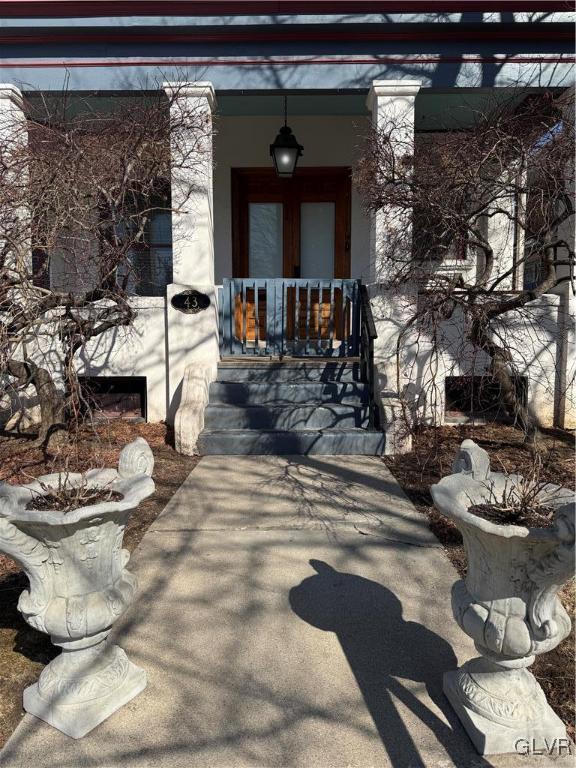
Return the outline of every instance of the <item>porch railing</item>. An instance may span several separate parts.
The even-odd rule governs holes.
[[[369,427],[375,429],[380,429],[380,409],[376,397],[376,387],[374,361],[374,342],[377,337],[377,333],[367,288],[362,283],[359,287],[360,305],[360,366],[362,379],[367,382],[369,409]]]
[[[232,278],[224,280],[220,300],[221,349],[223,355],[318,356],[350,357],[359,355],[360,319],[359,280],[335,279],[331,280],[284,278],[272,279]]]

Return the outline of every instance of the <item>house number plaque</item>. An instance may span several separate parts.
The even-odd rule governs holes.
[[[187,314],[196,314],[208,308],[211,302],[209,296],[193,289],[186,290],[174,295],[171,300],[172,306],[177,310]]]

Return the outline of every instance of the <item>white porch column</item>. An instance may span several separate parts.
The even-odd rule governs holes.
[[[23,109],[23,98],[19,89],[11,84],[0,84],[0,162],[9,169],[8,173],[12,173],[14,185],[26,185],[28,181],[26,167],[23,156],[27,146],[28,139],[25,115]],[[23,251],[20,255],[28,262],[26,266],[31,269],[31,255],[29,237],[27,236],[26,243]],[[21,221],[26,232],[28,212],[23,209],[21,213]],[[22,231],[16,234],[21,240]]]
[[[506,275],[499,284],[499,290],[514,290],[520,288],[523,275],[523,263],[518,269],[518,274],[514,275],[514,267],[516,256],[523,253],[524,243],[524,231],[518,226],[515,237],[515,228],[514,222],[516,202],[514,194],[510,194],[497,200],[496,206],[502,212],[492,213],[487,222],[487,239],[493,250],[494,260],[493,278]],[[505,173],[518,175],[522,172],[512,167]],[[499,180],[503,187],[506,179],[503,178]],[[525,204],[525,200],[518,200],[519,205]]]
[[[23,98],[21,92],[17,87],[11,84],[0,84],[0,153],[10,152],[15,148],[21,145],[23,132],[20,129],[25,125],[25,116],[23,110]]]
[[[576,297],[573,292],[572,280],[575,276],[573,266],[557,266],[557,278],[573,278],[562,283],[557,290],[561,298],[558,319],[558,347],[556,393],[556,424],[565,429],[576,429]],[[575,87],[572,86],[565,91],[560,100],[564,120],[569,124],[573,124],[575,119]],[[568,243],[575,244],[575,218],[573,214],[559,226],[559,236]],[[576,192],[573,178],[568,168],[567,175],[566,191],[573,201]],[[560,259],[567,260],[568,256],[566,249],[561,249]]]
[[[163,88],[172,100],[170,107],[170,117],[172,125],[171,145],[172,161],[171,194],[173,213],[172,223],[173,255],[173,278],[175,283],[182,284],[198,283],[207,285],[214,283],[213,191],[213,175],[212,114],[216,105],[214,89],[210,82],[166,83]]]
[[[375,80],[367,96],[367,108],[371,112],[373,124],[377,129],[382,129],[389,125],[395,128],[390,134],[391,141],[395,144],[394,150],[397,157],[404,155],[414,156],[414,121],[415,99],[421,87],[421,82],[414,80]],[[404,233],[412,228],[411,216],[403,216],[397,212],[378,211],[373,218],[371,230],[371,282],[386,282],[389,275],[387,266],[382,256],[388,238],[392,237],[400,227]]]
[[[21,140],[18,138],[21,134],[20,129],[25,121],[23,109],[23,98],[19,89],[15,86],[11,84],[0,84],[0,139],[2,143],[0,145],[0,152],[10,151],[14,144],[19,144]]]
[[[399,398],[408,396],[417,400],[417,392],[408,393],[408,382],[411,388],[418,385],[414,378],[416,367],[405,342],[398,367],[396,347],[399,336],[416,307],[417,289],[410,285],[388,289],[387,282],[391,277],[390,266],[385,257],[388,241],[401,233],[403,243],[410,249],[412,224],[412,213],[401,211],[382,210],[372,215],[370,245],[370,296],[378,337],[375,346],[375,361],[382,404],[382,413],[387,435],[386,453],[398,453],[409,449],[409,443],[403,436],[401,413]],[[395,127],[390,136],[392,141],[396,143],[395,152],[398,157],[405,155],[412,157],[414,153],[414,122],[415,100],[422,82],[414,80],[378,80],[373,82],[367,98],[367,107],[371,114],[374,127],[382,129],[389,125]]]
[[[25,203],[29,177],[26,155],[28,140],[27,125],[22,94],[18,88],[11,84],[1,83],[0,88],[0,164],[5,168],[5,183],[14,189],[14,196],[6,201],[7,210],[0,211],[0,216],[4,217],[3,226],[0,226],[0,248],[4,247],[7,237],[18,243],[18,249],[12,249],[5,265],[14,268],[17,274],[32,273],[32,256],[29,223],[29,210]],[[39,411],[36,393],[33,387],[29,386],[23,391],[0,398],[0,424],[8,428],[13,428],[17,423],[21,426],[28,426],[38,421]],[[27,351],[30,356],[38,353],[38,343],[28,343]],[[20,301],[26,303],[27,291],[21,284],[18,291]],[[12,221],[12,231],[7,231]],[[14,205],[19,207],[10,209]]]
[[[191,454],[203,424],[203,415],[208,396],[208,385],[215,378],[217,362],[219,358],[218,299],[214,278],[213,167],[212,115],[217,103],[211,82],[186,83],[165,83],[164,88],[170,99],[172,171],[171,180],[173,263],[173,283],[167,287],[167,352],[168,420],[174,422],[177,450]],[[174,295],[187,290],[195,290],[209,297],[210,305],[196,313],[186,313],[174,308],[171,302]]]

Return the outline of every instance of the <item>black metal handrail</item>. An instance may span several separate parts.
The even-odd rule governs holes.
[[[360,363],[362,379],[367,382],[369,402],[369,426],[373,429],[380,429],[380,410],[375,393],[374,346],[374,341],[377,337],[377,333],[367,288],[365,284],[360,284],[359,292],[360,300]]]

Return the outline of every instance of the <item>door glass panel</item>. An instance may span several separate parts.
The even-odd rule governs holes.
[[[300,208],[301,220],[300,245],[300,274],[302,278],[321,278],[332,279],[334,274],[335,220],[335,202],[313,202],[311,203],[302,203]]]
[[[283,226],[283,207],[281,203],[249,203],[249,276],[257,278],[270,278],[281,277],[283,273],[283,252],[282,248]]]

